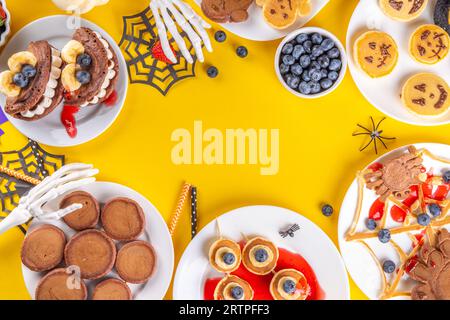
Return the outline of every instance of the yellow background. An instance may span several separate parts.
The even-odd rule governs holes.
[[[363,98],[348,72],[341,86],[333,93],[321,99],[308,101],[293,96],[281,86],[276,77],[273,66],[274,55],[279,41],[261,43],[248,41],[228,33],[228,40],[221,44],[213,41],[214,53],[206,55],[206,64],[196,66],[197,77],[178,83],[165,98],[154,89],[143,85],[130,85],[125,106],[119,118],[105,134],[85,145],[64,149],[46,148],[50,151],[66,154],[68,162],[80,161],[93,164],[101,170],[99,180],[112,181],[129,186],[146,196],[160,211],[168,222],[182,183],[185,179],[199,187],[199,223],[201,227],[222,213],[241,206],[260,204],[267,204],[285,207],[303,214],[317,224],[337,243],[338,212],[328,219],[320,213],[320,206],[324,201],[338,209],[356,170],[377,157],[371,150],[362,153],[358,151],[365,138],[351,136],[358,124],[369,125],[369,115],[378,120],[384,116]],[[280,129],[280,170],[277,176],[260,176],[258,166],[174,166],[171,161],[171,150],[174,145],[170,140],[171,132],[178,128],[192,129],[194,120],[202,120],[204,128],[271,128]],[[23,235],[17,228],[0,237],[0,299],[30,299],[21,276],[20,251]],[[148,6],[148,0],[111,0],[107,6],[97,8],[84,16],[106,30],[118,43],[122,30],[122,16],[135,14]],[[412,126],[388,119],[383,126],[386,135],[399,137],[396,141],[389,145],[390,149],[414,142],[429,142],[450,143],[450,126],[429,128]],[[307,25],[323,27],[334,33],[345,43],[346,29],[357,0],[331,0],[322,12]],[[62,13],[48,0],[8,0],[7,4],[12,15],[12,33],[34,20],[49,15]],[[189,214],[185,213],[174,238],[177,262],[190,240]],[[4,151],[19,148],[25,144],[25,138],[8,123],[1,127],[8,133],[0,141],[0,150]],[[220,76],[213,80],[206,76],[205,68],[212,64],[218,67]],[[235,49],[239,45],[245,45],[249,50],[249,55],[245,60],[236,56]],[[364,296],[351,280],[351,297],[364,300]],[[214,25],[211,35],[219,26]],[[171,288],[167,297],[171,298]]]

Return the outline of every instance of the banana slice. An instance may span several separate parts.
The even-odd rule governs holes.
[[[15,54],[10,57],[8,61],[8,66],[11,72],[16,73],[21,72],[23,65],[29,64],[35,67],[37,63],[37,58],[31,52],[27,51],[23,51]]]
[[[64,47],[61,52],[61,56],[63,60],[67,63],[71,64],[75,64],[78,56],[84,53],[85,51],[84,46],[79,42],[75,40],[70,40]]]
[[[72,63],[73,64],[69,64],[63,69],[61,77],[62,83],[64,87],[67,91],[72,92],[78,90],[81,86],[82,85],[76,78],[76,74],[77,68],[76,64]]]
[[[21,88],[14,84],[13,79],[14,74],[10,71],[5,71],[1,73],[0,74],[0,92],[11,98],[16,97],[20,94],[21,90]]]

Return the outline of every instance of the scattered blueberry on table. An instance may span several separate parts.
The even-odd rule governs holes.
[[[221,30],[220,30],[216,32],[214,36],[216,41],[220,43],[224,42],[225,41],[227,37],[225,32]]]
[[[244,58],[248,55],[248,50],[247,48],[243,46],[239,46],[236,50],[236,53],[239,57]]]
[[[218,70],[215,66],[210,66],[207,70],[207,74],[210,78],[214,78],[218,76],[219,71]]]
[[[384,272],[390,274],[394,272],[396,268],[396,266],[394,262],[390,260],[385,260],[383,264],[383,268]]]
[[[334,211],[333,207],[331,205],[327,204],[326,204],[322,206],[322,211],[323,215],[327,216],[328,217],[332,215]]]

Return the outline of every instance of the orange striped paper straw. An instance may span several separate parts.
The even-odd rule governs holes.
[[[11,169],[0,165],[0,172],[8,175],[17,179],[24,181],[33,185],[38,185],[41,181],[37,179],[33,178],[22,173]]]
[[[172,237],[174,233],[178,224],[180,217],[182,213],[191,188],[191,184],[185,182],[183,185],[181,193],[179,197],[177,205],[172,217],[171,221],[169,225],[169,231]]]

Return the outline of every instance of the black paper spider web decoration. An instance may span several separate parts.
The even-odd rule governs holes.
[[[41,180],[58,169],[65,164],[65,155],[56,155],[46,152],[36,141],[30,140],[22,149],[15,151],[0,152],[0,164],[5,167],[23,173],[28,176]],[[4,173],[0,173],[0,207],[1,205],[0,221],[4,219],[18,204],[19,199],[33,187],[33,185],[9,176]],[[22,232],[26,233],[25,226],[19,226]]]
[[[179,33],[185,41],[194,60],[193,64],[189,64],[183,56],[179,55],[177,63],[171,65],[152,58],[151,49],[158,38],[158,34],[155,22],[150,8],[148,6],[144,11],[132,16],[123,16],[123,23],[124,25],[122,38],[119,45],[123,50],[126,56],[127,66],[130,82],[144,84],[151,86],[158,90],[162,95],[166,95],[173,85],[182,80],[188,78],[195,76],[195,65],[197,60],[193,46],[184,32]],[[175,50],[177,49],[176,44],[173,38],[169,36],[169,41]]]

